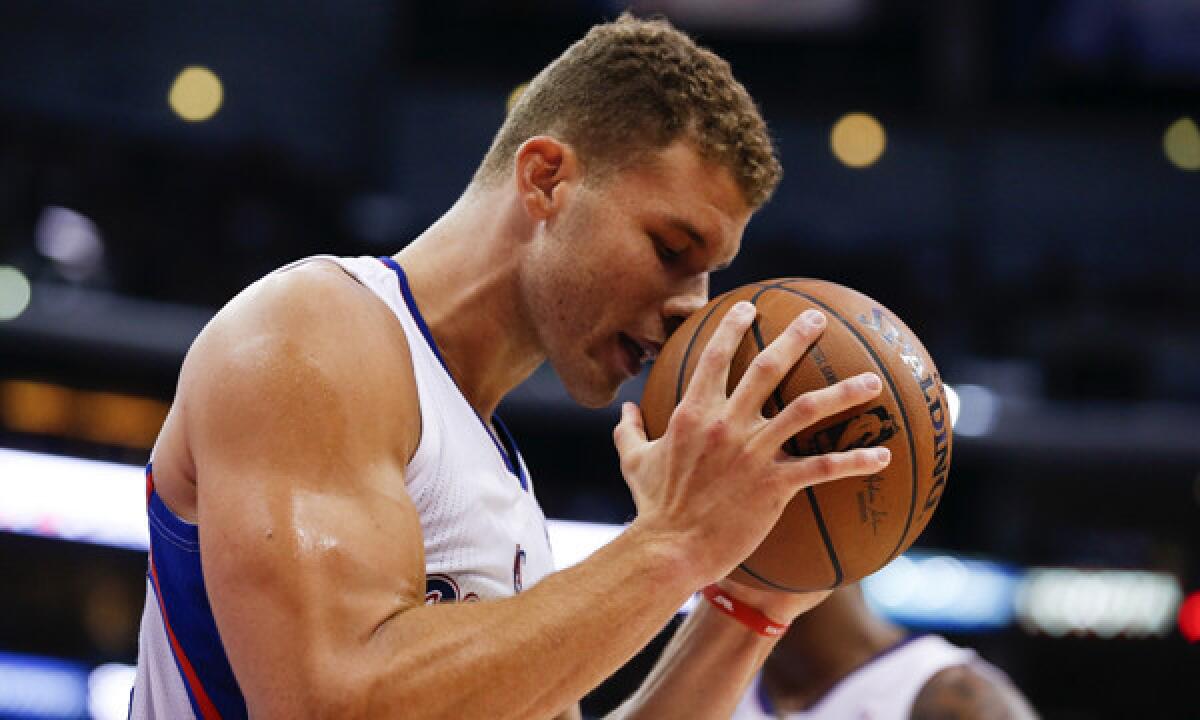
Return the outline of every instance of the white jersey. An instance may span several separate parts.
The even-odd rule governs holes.
[[[408,341],[419,398],[422,426],[420,442],[406,470],[406,487],[418,511],[424,539],[427,580],[426,602],[499,598],[513,595],[554,570],[544,514],[535,498],[528,471],[503,423],[494,418],[495,436],[467,401],[448,371],[410,291],[403,270],[389,258],[364,257],[351,259],[331,258],[384,301],[399,319]]]
[[[514,441],[497,417],[495,436],[466,400],[445,365],[409,289],[402,269],[390,258],[339,258],[320,256],[293,263],[277,273],[317,259],[335,263],[381,299],[392,310],[407,336],[421,412],[421,439],[405,472],[404,484],[419,514],[426,556],[426,603],[483,600],[510,596],[535,583],[553,570],[545,519]],[[130,718],[246,718],[246,706],[224,651],[208,601],[201,565],[198,527],[179,518],[163,503],[154,489],[152,465],[147,467],[147,511],[151,537],[146,602],[140,630],[137,676],[131,698]]]
[[[938,635],[911,636],[881,653],[842,679],[806,711],[788,713],[785,720],[907,720],[916,697],[928,681],[940,671],[953,666],[968,665],[987,668],[988,672],[999,672],[979,658],[975,651],[955,646]],[[775,720],[779,717],[764,689],[761,674],[754,679],[730,720]]]

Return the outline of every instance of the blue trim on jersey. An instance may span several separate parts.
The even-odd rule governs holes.
[[[515,439],[498,415],[493,415],[492,419],[501,435],[499,439],[492,437],[499,443],[503,443],[505,461],[509,468],[510,472],[517,476],[523,490],[528,491],[527,480],[520,458]]]
[[[158,580],[154,589],[161,601],[175,638],[208,696],[224,720],[248,717],[245,701],[223,647],[208,598],[201,563],[198,527],[181,519],[165,505],[155,489],[149,494],[147,512],[150,531],[150,555]],[[197,718],[202,717],[181,667],[180,672]],[[152,465],[147,465],[147,473],[152,478]]]
[[[454,377],[444,359],[417,305],[402,267],[390,256],[380,256],[377,258],[396,273],[403,297],[421,333],[430,348],[448,375],[454,380]],[[519,458],[519,450],[510,432],[497,415],[493,415],[492,420],[505,438],[503,443],[476,412],[482,426],[492,440],[511,474],[517,478],[523,490],[528,491],[528,481]]]
[[[774,717],[776,715],[775,708],[767,691],[761,673],[755,677],[755,697],[763,714]]]

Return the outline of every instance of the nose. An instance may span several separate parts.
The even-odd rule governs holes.
[[[666,331],[668,337],[691,315],[702,308],[708,302],[709,282],[708,273],[692,276],[684,281],[673,295],[668,298],[663,308]]]

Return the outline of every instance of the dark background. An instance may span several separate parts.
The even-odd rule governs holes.
[[[776,198],[752,220],[737,264],[714,278],[715,293],[763,276],[820,276],[862,289],[899,313],[922,338],[949,382],[984,385],[998,397],[996,423],[988,435],[958,438],[949,489],[921,544],[1026,565],[1146,569],[1172,574],[1187,592],[1200,586],[1200,313],[1200,173],[1175,166],[1164,154],[1164,132],[1181,117],[1200,118],[1200,4],[1189,0],[833,0],[817,3],[726,3],[738,9],[715,21],[688,12],[689,2],[651,2],[726,58],[760,104],[781,149],[786,174]],[[291,2],[19,0],[0,4],[0,264],[18,267],[34,284],[28,311],[0,326],[0,381],[36,381],[80,392],[112,391],[168,403],[187,343],[212,312],[252,280],[291,260],[314,253],[391,255],[450,207],[504,117],[506,96],[597,21],[620,13],[616,1]],[[143,554],[0,534],[0,649],[101,662],[136,659],[134,621],[142,608]],[[1154,638],[1049,637],[1012,629],[954,636],[1005,667],[1047,717],[1195,716],[1194,687],[1200,653],[1176,631]],[[587,412],[568,403],[552,376],[541,371],[502,408],[533,471],[548,516],[622,523],[633,513],[609,440],[615,410]],[[153,434],[99,435],[73,423],[34,429],[9,410],[0,431],[2,446],[144,463]],[[166,104],[167,90],[184,65],[209,66],[224,82],[225,104],[207,123],[183,123]],[[887,150],[871,168],[848,169],[830,152],[829,129],[850,111],[870,112],[887,130]],[[52,207],[91,222],[101,242],[86,259],[54,259],[38,247]],[[588,700],[597,713],[628,691],[649,658],[644,658]],[[86,609],[97,603],[111,609],[110,633]]]

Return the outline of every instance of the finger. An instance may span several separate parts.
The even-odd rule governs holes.
[[[619,455],[623,457],[648,441],[640,409],[635,403],[625,402],[622,406],[621,417],[614,429],[614,442]]]
[[[704,399],[726,399],[729,370],[732,359],[744,336],[753,321],[757,311],[754,305],[747,301],[739,301],[726,313],[701,354],[685,395],[685,399],[693,398]]]
[[[777,415],[770,419],[760,434],[762,441],[774,447],[779,447],[797,433],[821,420],[866,402],[878,396],[882,387],[880,378],[872,371],[844,380],[827,387],[805,393],[791,400]]]
[[[758,413],[782,380],[820,335],[825,326],[825,315],[814,309],[808,309],[792,320],[775,339],[752,360],[731,397],[734,413]]]
[[[804,458],[791,458],[778,464],[786,481],[800,489],[842,478],[870,475],[880,472],[887,466],[891,458],[890,450],[884,446],[873,448],[862,448],[844,452],[835,452]]]

